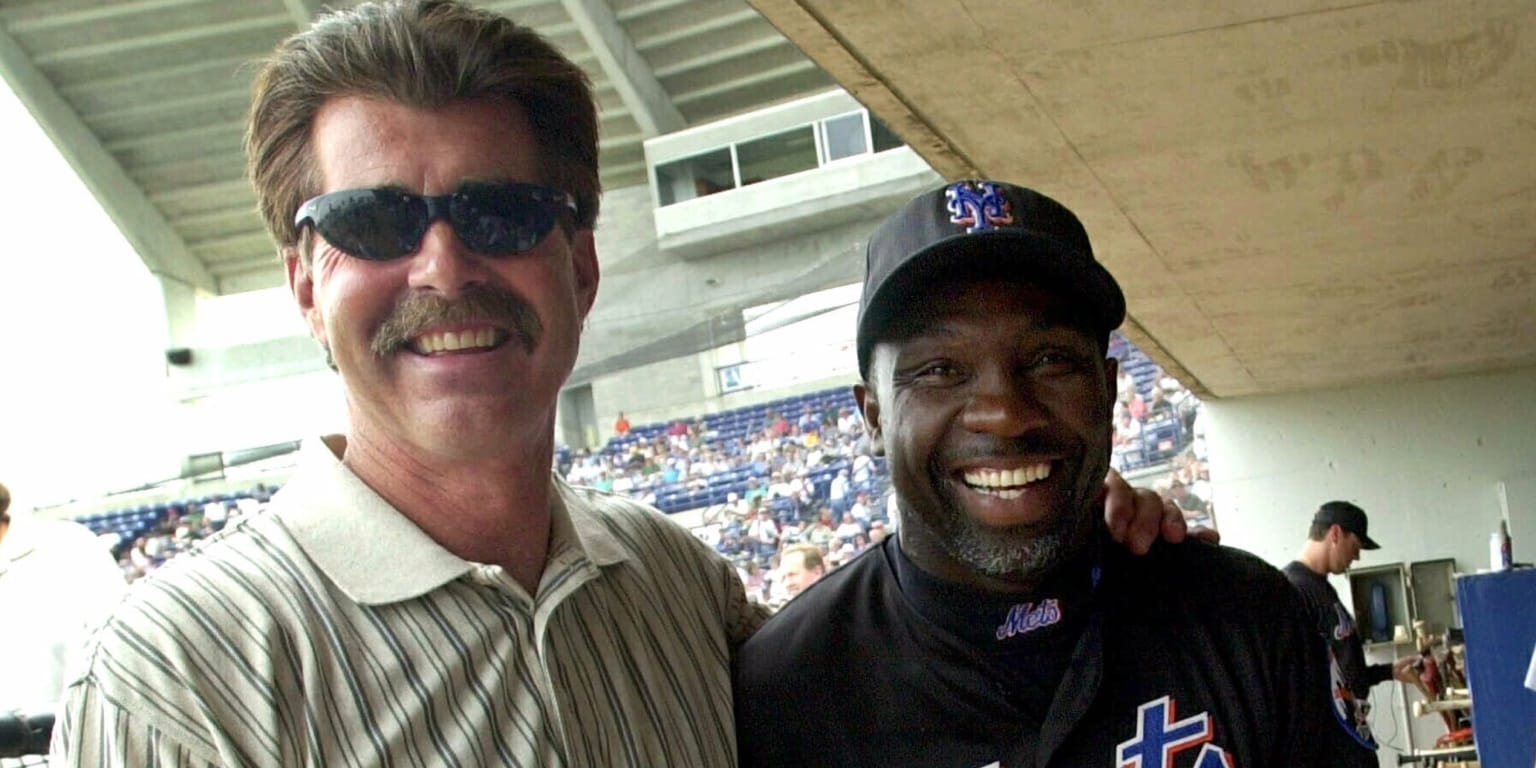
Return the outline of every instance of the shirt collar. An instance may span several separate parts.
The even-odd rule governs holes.
[[[468,573],[477,566],[446,550],[353,473],[339,458],[346,446],[345,436],[332,435],[305,441],[295,473],[273,500],[273,511],[292,534],[299,546],[344,593],[361,604],[385,604],[417,597]],[[582,492],[571,488],[552,475],[550,501],[552,529],[547,568],[554,564],[586,560],[600,566],[626,559],[630,554],[599,519],[600,511],[583,502]]]

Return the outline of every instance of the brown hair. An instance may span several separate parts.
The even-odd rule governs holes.
[[[346,93],[382,99],[429,110],[459,100],[506,99],[524,109],[540,151],[540,182],[569,192],[577,199],[577,228],[590,229],[597,218],[600,183],[598,176],[597,111],[587,75],[537,33],[505,17],[452,0],[379,0],[319,17],[309,29],[285,39],[257,72],[245,141],[248,171],[268,230],[282,248],[299,243],[293,219],[300,204],[321,191],[310,143],[313,118],[328,98]]]
[[[824,563],[822,550],[818,545],[811,543],[799,543],[784,548],[779,557],[782,564],[783,557],[791,553],[798,553],[802,555],[803,569],[812,570],[818,568],[824,568]]]
[[[0,524],[8,523],[10,519],[8,511],[11,501],[11,496],[6,486],[0,482]]]

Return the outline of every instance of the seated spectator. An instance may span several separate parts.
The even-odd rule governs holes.
[[[786,599],[792,599],[824,575],[825,569],[821,548],[812,544],[799,544],[787,548],[781,553],[779,565],[780,578]]]
[[[834,547],[828,554],[826,558],[827,565],[829,569],[834,569],[841,566],[851,559],[857,554],[853,544],[848,542],[842,542]]]
[[[847,469],[839,469],[836,475],[832,481],[829,488],[829,501],[834,503],[839,502],[848,495],[851,485],[849,474]]]
[[[820,421],[818,417],[814,412],[811,406],[808,404],[803,407],[803,410],[797,425],[802,434],[815,432],[819,431]]]
[[[671,422],[668,427],[666,433],[669,443],[673,446],[684,450],[688,450],[690,446],[690,433],[688,424],[684,421],[679,419]]]
[[[837,428],[840,434],[845,435],[851,435],[862,429],[862,421],[858,415],[850,408],[846,407],[841,407],[839,411],[837,423]]]
[[[767,420],[767,430],[775,440],[784,437],[789,434],[792,425],[787,418],[775,411],[770,411]]]
[[[744,584],[748,598],[755,602],[766,602],[768,583],[766,579],[766,575],[755,558],[747,558],[738,568],[738,575]]]
[[[1151,392],[1150,399],[1147,405],[1146,417],[1149,419],[1164,415],[1173,416],[1174,412],[1172,403],[1168,401],[1164,391],[1161,387],[1154,387]]]
[[[1141,422],[1128,410],[1122,413],[1115,426],[1112,444],[1122,444],[1138,445],[1141,432]]]
[[[767,490],[761,483],[757,477],[748,477],[747,482],[747,486],[744,495],[744,500],[749,504],[753,504],[761,500],[766,496]]]
[[[1147,413],[1147,406],[1146,402],[1139,392],[1133,390],[1130,398],[1127,404],[1127,410],[1131,418],[1138,422],[1145,421]]]
[[[856,485],[862,486],[868,483],[874,470],[874,464],[873,459],[867,451],[861,451],[854,458],[852,465],[852,482]]]
[[[595,489],[607,493],[613,492],[614,482],[612,475],[608,469],[603,469],[591,485]]]
[[[793,489],[788,481],[786,481],[782,471],[776,471],[770,474],[770,480],[767,490],[768,499],[781,498],[787,498],[792,495]]]
[[[1184,513],[1186,521],[1191,525],[1209,525],[1209,507],[1206,501],[1189,492],[1187,488],[1182,481],[1175,479],[1170,484],[1167,497],[1175,503]]]
[[[740,499],[737,493],[733,492],[729,492],[726,497],[726,501],[722,507],[722,512],[727,519],[743,519],[747,517],[748,507]]]
[[[746,531],[746,539],[753,545],[755,555],[761,558],[771,556],[778,550],[780,533],[778,525],[773,518],[770,509],[766,507],[759,507],[754,518],[748,525]]]
[[[867,529],[872,517],[872,512],[868,502],[868,495],[865,491],[860,491],[855,494],[855,500],[852,506],[848,509],[848,514],[852,516],[854,520],[860,524],[861,528]]]
[[[851,512],[848,512],[843,515],[841,522],[834,531],[834,536],[845,541],[852,541],[853,537],[865,532],[864,527],[856,520]]]
[[[807,541],[824,549],[834,537],[833,519],[832,512],[829,506],[823,504],[817,511],[816,519],[806,528],[805,535]]]

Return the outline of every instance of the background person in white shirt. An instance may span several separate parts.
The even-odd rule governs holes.
[[[75,668],[89,631],[111,605],[116,603],[128,585],[114,558],[97,537],[82,525],[70,521],[44,520],[22,512],[12,513],[10,492],[0,484],[0,615],[4,615],[6,628],[0,638],[0,711],[15,709],[29,714],[54,713],[59,708],[66,673]]]

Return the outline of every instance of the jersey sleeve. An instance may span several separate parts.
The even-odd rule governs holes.
[[[1304,600],[1302,590],[1290,590],[1278,596],[1278,615],[1290,618],[1279,627],[1275,661],[1280,669],[1293,669],[1295,673],[1286,676],[1287,682],[1276,689],[1283,699],[1274,710],[1287,716],[1286,726],[1280,734],[1281,749],[1289,753],[1279,755],[1273,764],[1303,768],[1334,768],[1346,764],[1344,751],[1361,748],[1352,743],[1334,707],[1328,648],[1325,637],[1313,631],[1314,618]]]
[[[1375,664],[1366,666],[1365,673],[1366,687],[1368,688],[1392,679],[1392,672],[1393,668],[1391,664]]]

